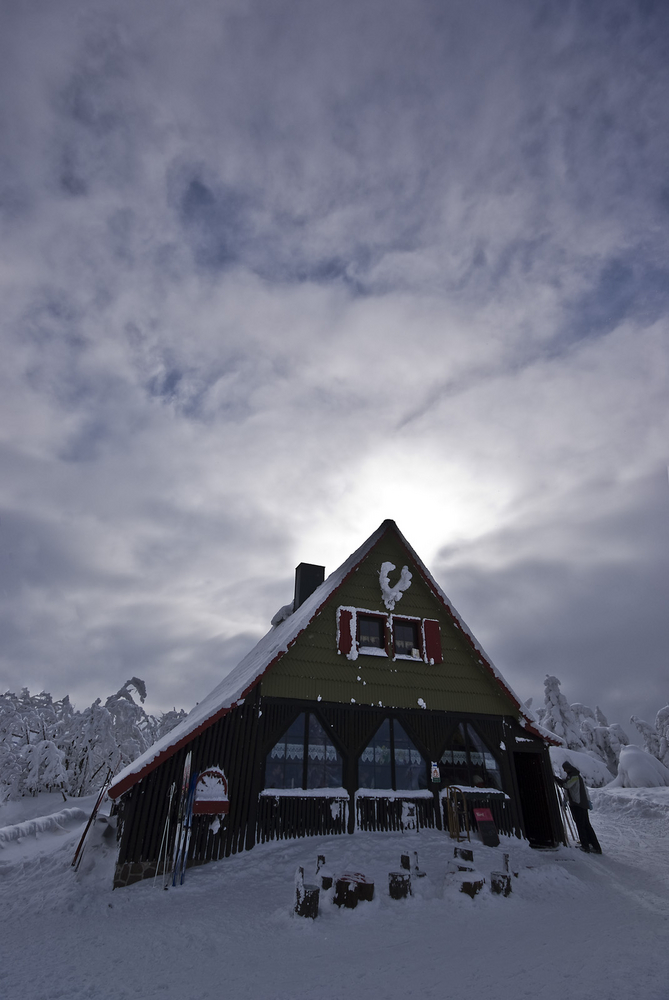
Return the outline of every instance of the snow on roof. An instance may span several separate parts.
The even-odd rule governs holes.
[[[519,708],[521,724],[544,739],[552,736],[541,729],[522,702],[509,686],[453,607],[453,605],[392,520],[385,520],[375,532],[332,573],[325,580],[295,612],[270,629],[209,695],[196,705],[185,719],[116,775],[108,791],[110,798],[116,798],[133,786],[139,780],[241,702],[269,668],[283,656],[332,595],[355,569],[388,529],[394,530],[430,588],[445,605],[455,624],[468,638],[477,654],[481,665],[492,673],[496,680]]]

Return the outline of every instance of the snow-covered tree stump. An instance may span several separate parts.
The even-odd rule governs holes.
[[[375,886],[374,882],[365,880],[364,882],[358,882],[358,893],[361,901],[372,901],[374,897],[374,890]]]
[[[511,882],[511,877],[509,874],[500,872],[491,872],[491,891],[495,894],[500,894],[506,897],[512,892]]]
[[[403,871],[399,872],[393,872],[389,873],[389,894],[391,898],[396,899],[407,898],[411,893],[411,877],[409,872]]]
[[[343,906],[350,909],[356,908],[360,897],[358,884],[342,877],[335,882],[335,893],[333,899],[334,904],[340,907]]]
[[[472,874],[461,880],[459,887],[459,891],[468,895],[473,899],[482,890],[485,880],[482,878],[476,878],[473,872]]]

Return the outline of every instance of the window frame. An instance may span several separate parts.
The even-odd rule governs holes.
[[[355,661],[359,655],[373,655],[404,660],[420,660],[431,667],[444,662],[441,634],[441,621],[436,618],[425,618],[409,615],[396,615],[372,609],[341,605],[336,610],[336,646],[338,654],[343,654],[348,660]],[[415,657],[395,652],[393,628],[394,619],[417,624],[419,657]],[[361,646],[359,624],[360,618],[375,618],[384,622],[384,647]]]
[[[396,765],[395,724],[399,725],[411,744],[420,755],[425,769],[425,788],[429,790],[429,764],[427,758],[405,726],[399,719],[392,715],[386,717],[376,728],[358,756],[356,762],[356,781],[357,789],[367,790],[369,786],[361,786],[360,781],[360,762],[363,754],[374,740],[377,734],[385,723],[389,723],[389,739],[391,788],[374,788],[369,790],[398,792],[407,791],[421,791],[425,789],[397,789]]]
[[[304,715],[304,725],[302,769],[302,784],[293,791],[311,791],[307,783],[309,760],[308,754],[309,738],[309,716],[314,716],[328,739],[335,748],[341,764],[341,776],[342,784],[345,776],[347,756],[342,749],[340,742],[332,732],[330,724],[316,711],[311,707],[303,707],[295,714],[291,720],[281,731],[280,735],[268,744],[263,759],[264,770],[263,783],[263,790],[267,788],[281,788],[287,791],[286,786],[267,785],[267,767],[268,759],[272,751],[299,718]],[[336,786],[314,786],[323,789],[343,787],[343,784]]]
[[[385,614],[373,612],[362,611],[356,614],[356,643],[358,655],[381,655],[388,656],[389,632],[389,616]],[[382,645],[378,647],[374,646],[362,645],[360,641],[360,625],[363,620],[374,620],[379,621],[381,625]]]
[[[412,661],[418,660],[425,662],[424,638],[422,625],[423,619],[415,616],[390,614],[389,627],[391,642],[393,659],[398,659]],[[400,625],[408,624],[414,627],[417,643],[415,647],[418,651],[418,656],[397,652],[395,641],[395,623]]]
[[[468,779],[468,787],[480,787],[474,785],[471,756],[472,752],[479,752],[477,747],[473,746],[469,733],[469,726],[473,729],[476,736],[495,762],[501,786],[503,786],[502,778],[502,770],[500,760],[494,752],[487,741],[481,734],[471,719],[461,719],[451,730],[441,750],[437,759],[440,766],[440,777],[442,773],[441,765],[448,766],[442,759],[445,753],[451,749],[450,745],[461,724],[464,728],[465,742],[466,764]],[[449,784],[442,777],[442,785]],[[494,790],[503,791],[503,787],[499,789],[493,785]],[[483,791],[487,786],[480,786]]]

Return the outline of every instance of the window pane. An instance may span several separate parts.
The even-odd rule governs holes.
[[[468,724],[467,731],[470,747],[470,753],[472,784],[477,786],[502,789],[501,777],[498,764],[494,757],[489,751],[472,726]]]
[[[265,787],[274,788],[301,788],[303,783],[303,770],[305,723],[305,713],[301,713],[267,755],[265,773]]]
[[[427,787],[427,766],[422,756],[401,726],[397,721],[393,721],[394,735],[395,777],[397,790],[415,790]]]
[[[440,760],[440,772],[443,783],[466,786],[470,785],[467,748],[464,727],[460,724],[451,735],[447,747]]]
[[[359,646],[366,647],[385,648],[384,623],[382,619],[369,617],[359,616]]]
[[[389,720],[385,720],[361,755],[358,761],[358,784],[360,788],[376,788],[391,789],[391,762],[390,739],[390,727]]]
[[[307,788],[341,787],[342,783],[342,760],[336,748],[315,716],[309,713],[307,756]]]
[[[417,624],[408,622],[393,622],[393,633],[395,653],[406,655],[412,655],[412,650],[419,650]]]

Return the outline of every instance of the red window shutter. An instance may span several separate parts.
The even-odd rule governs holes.
[[[338,649],[340,653],[347,655],[351,652],[352,644],[351,626],[352,614],[350,610],[339,608],[337,614],[337,625]]]
[[[440,632],[440,625],[438,621],[426,619],[423,623],[423,627],[425,642],[425,651],[426,657],[429,663],[436,664],[442,663],[442,654]]]

